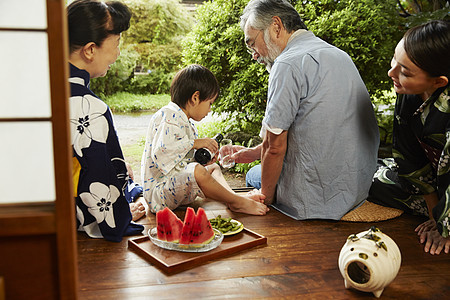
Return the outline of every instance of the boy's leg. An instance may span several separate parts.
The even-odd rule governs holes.
[[[268,210],[267,206],[260,202],[251,199],[246,197],[241,196],[235,193],[230,189],[225,187],[216,180],[206,168],[200,165],[196,165],[194,173],[195,179],[198,185],[206,197],[223,203],[227,204],[231,210],[244,213],[258,215],[264,215]]]
[[[206,168],[210,173],[213,178],[219,183],[227,189],[231,191],[233,191],[232,190],[222,173],[220,166],[216,164],[212,164],[207,166],[206,167]]]

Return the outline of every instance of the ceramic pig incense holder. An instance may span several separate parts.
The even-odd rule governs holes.
[[[385,287],[393,281],[399,270],[401,262],[401,254],[399,249],[395,242],[388,236],[375,227],[371,227],[369,230],[355,234],[350,235],[340,252],[338,263],[340,271],[344,279],[345,288],[352,288],[366,292],[372,292],[375,297],[379,298]]]

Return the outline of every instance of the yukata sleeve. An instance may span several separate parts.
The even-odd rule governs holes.
[[[436,191],[435,176],[435,172],[430,162],[411,127],[414,126],[412,121],[409,117],[412,113],[408,100],[404,95],[399,95],[395,108],[394,125],[394,146],[392,152],[398,167],[399,180],[403,188],[412,194],[429,194]]]
[[[166,175],[179,163],[183,160],[186,155],[193,147],[194,141],[187,133],[186,127],[187,125],[178,123],[173,120],[169,120],[165,119],[160,125],[153,138],[152,144],[153,144],[152,150],[150,154],[157,168],[165,175]]]
[[[439,201],[433,210],[433,216],[436,221],[437,225],[439,231],[443,237],[448,237],[450,230],[450,121],[446,128],[446,134],[445,132],[446,140],[445,145],[440,158],[438,166],[437,178],[438,192]]]
[[[79,97],[70,97],[71,111],[71,127],[74,155],[80,163],[82,169],[78,181],[76,202],[77,208],[77,219],[82,230],[92,237],[99,238],[103,237],[108,240],[117,242],[121,241],[123,236],[137,234],[144,230],[142,226],[131,222],[131,215],[129,205],[123,193],[123,188],[121,181],[125,183],[126,167],[112,122],[109,110],[102,101],[90,95]],[[124,172],[117,172],[120,168]]]

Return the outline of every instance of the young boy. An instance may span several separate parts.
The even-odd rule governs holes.
[[[214,139],[208,138],[199,139],[197,131],[194,125],[190,120],[200,121],[210,112],[212,104],[218,96],[219,90],[218,82],[210,70],[200,65],[190,65],[177,73],[174,78],[170,87],[171,103],[160,109],[152,118],[148,128],[145,147],[142,158],[141,171],[144,190],[144,198],[148,202],[150,211],[154,213],[166,207],[173,209],[193,202],[197,196],[208,198],[225,203],[233,211],[256,215],[264,215],[269,210],[264,203],[264,195],[257,193],[250,193],[245,197],[236,194],[227,186],[222,185],[214,177],[226,184],[218,166],[212,162],[205,167],[194,161],[194,150],[207,147],[212,153],[217,153],[218,145]]]

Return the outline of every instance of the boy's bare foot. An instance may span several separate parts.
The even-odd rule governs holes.
[[[145,207],[141,202],[133,202],[129,204],[130,206],[130,211],[132,215],[132,221],[136,221],[143,217],[146,214]]]
[[[228,206],[232,211],[249,214],[254,215],[265,215],[269,210],[269,209],[265,204],[246,197],[240,197],[242,198],[236,202],[238,203],[232,204],[228,204]]]

